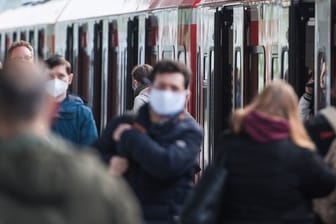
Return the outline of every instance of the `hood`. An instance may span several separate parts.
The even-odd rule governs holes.
[[[245,116],[244,121],[244,131],[254,140],[258,142],[267,142],[279,140],[289,138],[289,124],[287,120],[281,118],[269,116],[261,112],[257,111],[253,111]]]

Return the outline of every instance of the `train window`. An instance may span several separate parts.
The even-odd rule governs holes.
[[[101,93],[102,87],[102,56],[103,50],[102,46],[103,30],[103,26],[102,22],[100,22],[94,25],[94,63],[93,70],[94,68],[93,81],[93,112],[97,126],[97,129],[101,131],[102,126],[101,125],[101,109],[102,91]]]
[[[281,78],[284,80],[289,81],[288,70],[289,57],[289,53],[288,48],[284,48],[282,49],[281,62]]]
[[[271,78],[272,80],[279,79],[280,77],[279,59],[277,56],[272,56],[272,60],[271,64],[272,62]]]
[[[69,64],[74,64],[73,57],[74,41],[74,32],[73,27],[72,25],[67,27],[66,40],[66,47],[65,58],[71,63]]]
[[[13,32],[12,37],[12,41],[15,42],[17,41],[17,33],[15,32]]]
[[[77,72],[81,75],[77,75],[77,93],[86,100],[90,99],[89,98],[89,78],[90,58],[87,52],[87,24],[80,26],[78,30],[78,51],[77,68]],[[69,30],[68,28],[67,37],[70,40],[67,40],[67,47],[66,51],[67,53],[67,57],[71,57],[72,59],[72,49],[69,47],[73,46],[73,35],[70,28]]]
[[[241,76],[242,78],[241,69],[241,51],[240,49],[236,49],[235,56],[234,78],[233,76],[234,83],[234,89],[233,87],[234,95],[234,108],[241,108],[242,106],[242,100],[241,96],[242,96],[241,92],[242,88],[241,87],[242,83]]]
[[[208,80],[208,73],[209,69],[208,65],[209,67],[208,61],[208,57],[206,53],[203,58],[203,66],[204,64],[203,71],[203,82],[207,82]]]
[[[247,87],[248,91],[246,96],[248,101],[248,102],[252,100],[254,96],[258,94],[264,87],[266,75],[265,77],[265,48],[262,46],[254,46],[256,47],[252,47],[252,49],[250,52],[250,73],[248,77],[248,83]]]
[[[35,48],[35,33],[32,29],[30,32],[29,30],[29,41],[35,50],[34,46]]]
[[[317,94],[317,105],[318,109],[321,109],[327,106],[327,89],[329,89],[330,88],[329,83],[330,76],[327,69],[326,59],[326,55],[324,51],[325,50],[320,50],[318,54],[318,69],[317,80],[318,78],[317,87],[318,85]]]
[[[209,132],[210,123],[209,116],[209,107],[208,78],[209,77],[208,73],[210,70],[209,62],[209,58],[207,54],[206,53],[203,57],[203,81],[202,85],[203,97],[203,109],[202,107],[203,114],[202,121],[204,132],[204,146],[202,154],[203,158],[203,168],[209,161],[209,148],[207,147],[209,144],[209,137],[210,139]]]
[[[178,57],[178,61],[184,64],[188,63],[187,62],[186,55],[186,49],[184,45],[180,46],[179,45]]]
[[[26,32],[21,32],[20,36],[20,40],[26,40]]]
[[[158,31],[158,20],[156,16],[155,16],[152,15],[147,18],[146,17],[145,25],[146,23],[145,43],[145,62],[146,64],[155,65],[158,57],[158,47],[155,45],[157,45]]]
[[[174,60],[175,58],[175,51],[174,46],[170,47],[167,47],[163,48],[162,53],[162,59],[167,59]]]
[[[109,24],[108,40],[108,96],[107,98],[108,102],[107,109],[107,113],[108,119],[110,119],[115,116],[117,115],[118,111],[119,97],[117,97],[118,95],[118,41],[118,37],[117,22],[113,22]]]
[[[138,58],[139,61],[138,62],[139,64],[143,64],[144,62],[142,55],[143,53],[143,47],[139,47]]]
[[[7,57],[7,53],[8,49],[9,48],[11,43],[10,44],[10,39],[7,33],[5,36],[5,59]]]
[[[45,40],[45,37],[44,30],[39,30],[38,33],[38,57],[41,59],[45,58],[44,57]]]

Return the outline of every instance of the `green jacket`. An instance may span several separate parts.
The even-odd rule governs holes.
[[[65,142],[53,136],[44,139],[31,135],[23,135],[4,141],[0,141],[0,224],[7,224],[36,223],[46,224],[142,224],[142,219],[140,209],[134,197],[126,183],[120,178],[111,176],[92,155],[74,150],[75,146]]]

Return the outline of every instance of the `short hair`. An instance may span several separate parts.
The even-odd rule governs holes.
[[[0,70],[0,116],[14,123],[22,121],[28,121],[37,116],[42,107],[47,94],[45,88],[46,76],[45,69],[37,65],[26,62],[19,63],[9,62],[4,64],[4,68]]]
[[[151,76],[151,74],[153,70],[152,66],[151,66],[147,64],[141,64],[143,65],[138,65],[133,68],[131,72],[132,78],[141,83],[141,84],[148,85],[152,81]]]
[[[34,51],[32,46],[28,41],[20,40],[21,41],[13,42],[7,51],[7,58],[9,58],[14,50],[19,47],[26,47],[32,54],[33,57],[34,55]]]
[[[191,72],[190,71],[184,64],[177,62],[169,60],[161,60],[163,61],[159,61],[154,67],[151,75],[153,82],[158,75],[165,73],[165,74],[174,73],[180,73],[183,75],[184,79],[184,85],[185,89],[188,89],[190,81]]]
[[[64,65],[66,69],[67,74],[71,74],[72,73],[71,69],[71,65],[69,61],[66,60],[63,56],[59,55],[54,55],[45,60],[45,62],[46,66],[50,69],[52,69],[57,66]]]

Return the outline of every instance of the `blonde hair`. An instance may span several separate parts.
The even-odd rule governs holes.
[[[264,113],[275,118],[284,119],[288,121],[289,125],[290,131],[289,135],[293,142],[298,146],[311,150],[315,150],[315,146],[306,131],[301,120],[301,118],[298,107],[298,99],[296,94],[291,86],[286,82],[281,80],[277,80],[270,83],[245,109],[241,109],[236,111],[233,116],[233,132],[238,133],[242,132],[244,119],[247,114],[252,111],[259,111]]]

